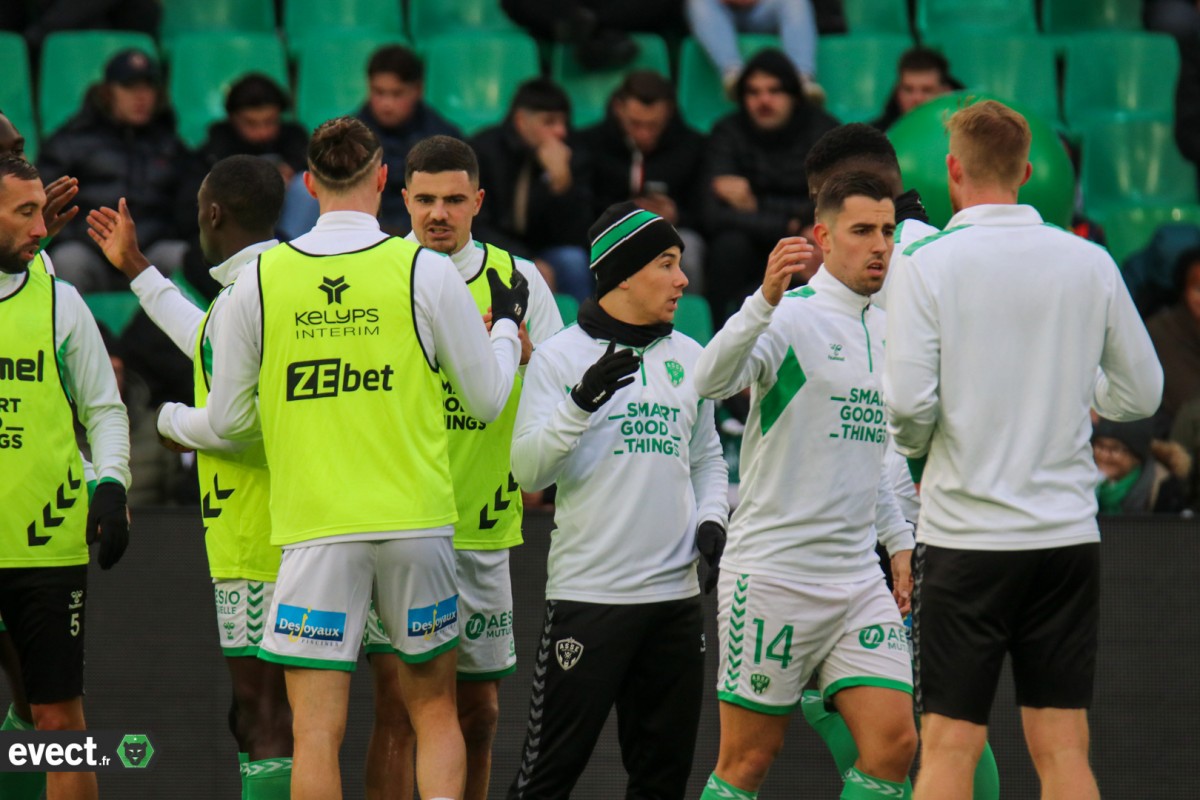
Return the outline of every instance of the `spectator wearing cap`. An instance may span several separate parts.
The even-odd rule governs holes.
[[[152,57],[140,50],[132,49],[117,53],[106,65],[103,81],[90,88],[79,112],[43,144],[38,168],[47,183],[67,174],[77,177],[80,191],[75,201],[85,211],[103,206],[116,207],[122,196],[138,221],[139,246],[160,269],[170,272],[180,267],[187,245],[180,239],[175,210],[186,161],[186,149],[176,135],[174,114],[165,104],[159,67]],[[67,224],[49,248],[58,275],[74,284],[82,293],[122,288],[125,280],[108,267],[102,254],[89,239],[83,213]]]
[[[1153,435],[1153,421],[1149,419],[1122,423],[1100,418],[1095,424],[1092,438],[1093,454],[1102,479],[1096,490],[1100,514],[1159,513],[1179,513],[1186,508],[1186,484],[1191,467],[1191,459],[1186,450],[1176,442],[1154,440]]]
[[[805,158],[818,137],[839,124],[834,118],[805,100],[799,76],[791,62],[780,50],[759,51],[747,64],[736,84],[738,110],[718,121],[710,135],[705,162],[701,212],[709,243],[705,287],[717,329],[725,322],[731,306],[735,306],[760,284],[767,257],[780,238],[799,234],[806,221],[811,221],[813,205],[808,193]]]
[[[593,158],[591,190],[593,211],[598,216],[613,204],[627,200],[662,217],[674,227],[687,246],[683,254],[682,267],[688,278],[688,292],[702,292],[704,243],[699,233],[699,206],[697,198],[705,144],[704,137],[685,123],[678,112],[674,87],[669,79],[651,70],[638,70],[628,74],[613,94],[605,120],[580,132],[579,141]]]
[[[484,130],[470,141],[479,159],[480,184],[488,196],[474,226],[476,238],[533,261],[553,288],[582,301],[592,294],[593,284],[587,251],[583,247],[592,215],[590,159],[571,134],[569,98],[561,87],[547,78],[534,78],[520,84],[502,124]]]

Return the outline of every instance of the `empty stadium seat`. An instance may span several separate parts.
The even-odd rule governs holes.
[[[128,326],[140,308],[139,301],[136,295],[129,291],[85,293],[83,299],[97,322],[103,324],[116,336],[120,336]]]
[[[1110,253],[1119,264],[1135,252],[1145,247],[1161,225],[1182,222],[1200,226],[1200,205],[1176,205],[1172,206],[1138,206],[1114,210],[1104,217],[1104,229]]]
[[[842,122],[868,121],[881,114],[896,80],[897,63],[900,57],[913,44],[907,36],[895,34],[828,36],[821,39],[818,50],[818,66],[817,79],[827,93],[826,109]]]
[[[434,36],[467,32],[471,30],[504,31],[519,30],[518,26],[504,13],[498,0],[410,0],[408,9],[409,31],[413,41],[420,43]]]
[[[210,31],[224,31],[238,33],[268,33],[274,31],[276,24],[273,0],[167,0],[164,4],[160,36],[164,49],[169,51],[172,39],[182,34]]]
[[[179,137],[192,148],[202,144],[211,123],[225,117],[224,101],[231,84],[248,73],[261,73],[270,77],[286,90],[289,84],[285,52],[276,34],[193,33],[180,35],[173,46],[169,85],[171,97],[178,116]]]
[[[949,62],[952,75],[963,82],[969,89],[983,91],[1000,99],[1016,102],[1042,116],[1046,121],[1056,122],[1060,116],[1057,86],[1057,69],[1054,44],[1047,38],[1034,35],[982,36],[965,34],[945,42],[941,48]]]
[[[400,35],[352,34],[333,38],[308,41],[297,54],[296,112],[300,122],[310,129],[335,116],[355,113],[367,99],[367,63],[378,48],[390,44],[408,44]]]
[[[689,123],[703,132],[709,131],[716,120],[734,110],[736,105],[725,96],[720,76],[698,41],[690,37],[684,40],[680,49],[678,86],[680,111]],[[744,58],[748,59],[760,50],[781,45],[778,37],[758,34],[743,34],[738,37],[740,50]]]
[[[1173,38],[1164,34],[1137,32],[1099,32],[1069,37],[1066,46],[1064,93],[1064,118],[1073,129],[1093,118],[1108,116],[1151,116],[1168,120],[1174,117],[1174,95],[1180,64],[1178,48]]]
[[[1033,0],[918,0],[916,7],[916,28],[922,41],[928,43],[943,43],[961,33],[1035,33],[1037,29],[1035,20]]]
[[[341,34],[353,32],[381,35],[402,34],[403,30],[399,0],[284,0],[284,27],[289,51],[295,54],[311,39],[326,38],[334,32]]]
[[[1137,30],[1141,28],[1141,4],[1130,0],[1042,0],[1041,18],[1043,31],[1048,34],[1067,34],[1085,31],[1109,29]]]
[[[653,34],[632,34],[639,47],[639,53],[636,59],[625,67],[613,70],[587,71],[579,65],[570,47],[562,44],[555,45],[551,56],[551,75],[566,91],[572,102],[572,122],[577,127],[585,127],[603,119],[609,98],[629,71],[641,69],[653,70],[666,77],[670,77],[670,61],[666,45],[662,38]]]
[[[893,33],[907,36],[911,35],[907,0],[843,0],[844,16],[849,34],[878,33]]]
[[[34,116],[28,54],[24,38],[19,34],[8,32],[0,32],[0,63],[5,65],[6,76],[0,83],[0,108],[26,140],[26,157],[35,161],[38,147],[38,134]]]
[[[702,345],[706,345],[713,338],[713,328],[711,312],[708,304],[703,296],[695,294],[684,294],[679,300],[674,320],[675,329],[694,339]]]
[[[105,65],[116,53],[129,48],[138,48],[157,58],[157,48],[153,39],[145,34],[120,31],[65,31],[51,34],[45,38],[40,60],[40,80],[38,94],[38,109],[43,139],[47,138],[79,110],[88,87],[102,79]]]
[[[575,322],[577,318],[579,307],[579,303],[573,296],[555,292],[554,297],[558,310],[563,321],[564,326],[568,326]]]
[[[1196,169],[1182,157],[1175,144],[1172,122],[1149,119],[1126,120],[1101,120],[1090,123],[1083,131],[1081,179],[1085,210],[1103,224],[1107,214],[1118,209],[1141,205],[1196,204]]]
[[[469,134],[500,121],[505,116],[511,97],[520,83],[540,74],[537,45],[530,37],[521,32],[502,33],[443,35],[427,43],[424,49],[426,68],[425,97],[437,110]]]

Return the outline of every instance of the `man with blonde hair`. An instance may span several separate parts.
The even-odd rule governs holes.
[[[1031,175],[1029,126],[1021,115],[993,100],[960,109],[950,120],[949,186],[955,214],[944,231],[909,245],[897,259],[889,289],[884,396],[896,449],[908,459],[921,490],[921,514],[914,560],[913,631],[916,701],[922,716],[923,765],[913,796],[919,800],[968,797],[1003,659],[1011,653],[1016,691],[1031,756],[1042,782],[1042,798],[1099,798],[1088,760],[1088,722],[1096,657],[1099,563],[1095,469],[1091,459],[1089,407],[1114,420],[1148,417],[1159,405],[1163,377],[1153,347],[1112,258],[1103,249],[1044,222],[1033,207],[1017,204],[1018,191]]]

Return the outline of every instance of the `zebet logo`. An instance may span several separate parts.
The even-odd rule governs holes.
[[[361,391],[393,391],[391,379],[395,372],[389,364],[380,369],[358,370],[338,358],[290,363],[287,369],[287,401],[294,401],[336,397],[340,394]]]
[[[380,315],[377,307],[366,308],[349,306],[343,307],[343,296],[350,286],[343,276],[335,278],[324,277],[322,282],[317,288],[324,294],[326,302],[323,308],[294,311],[295,339],[336,338],[379,335],[380,330],[379,323]]]

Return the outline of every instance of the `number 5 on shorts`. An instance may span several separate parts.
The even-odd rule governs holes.
[[[781,669],[786,669],[792,661],[791,653],[793,634],[793,628],[790,624],[784,626],[766,647],[766,659],[780,662]],[[763,643],[765,639],[765,621],[756,617],[753,621],[756,629],[756,637],[754,657],[754,662],[758,664],[762,663],[763,649]]]

